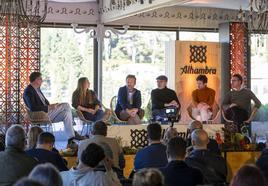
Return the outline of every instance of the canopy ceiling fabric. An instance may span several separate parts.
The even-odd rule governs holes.
[[[181,4],[183,3],[179,3],[176,5],[181,6],[185,6],[204,7],[217,8],[228,9],[239,9],[241,5],[243,9],[247,9],[249,5],[249,0],[210,0],[190,0]],[[97,0],[48,0],[54,2],[71,3],[90,2],[97,2]]]

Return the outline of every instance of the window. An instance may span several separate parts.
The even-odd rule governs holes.
[[[268,76],[267,72],[268,66],[268,34],[263,36],[255,35],[251,35],[251,87],[253,87],[252,91],[253,91],[258,98],[262,103],[262,107],[259,110],[254,120],[257,121],[268,121],[268,95],[267,97],[268,89]],[[258,135],[263,133],[263,131],[267,131],[267,128],[264,126],[267,126],[267,123],[264,123],[262,130],[256,132]],[[258,122],[258,127],[255,128],[257,129],[261,129],[260,125]]]
[[[192,32],[184,31],[180,31],[179,34],[179,40],[184,41],[202,41],[215,42],[219,42],[219,33],[207,32]]]
[[[264,35],[264,36],[260,38],[260,36],[256,35],[252,35],[251,38],[251,86],[253,87],[257,86],[259,90],[264,90],[262,91],[256,91],[256,93],[254,88],[253,91],[263,104],[268,104],[267,88],[268,82],[268,76],[267,72],[268,66],[268,35]]]
[[[142,108],[146,107],[150,98],[150,91],[156,87],[156,80],[155,80],[158,75],[165,74],[165,42],[167,41],[176,40],[176,32],[145,31],[128,31],[125,35],[121,35],[117,37],[113,35],[111,39],[106,39],[105,44],[103,56],[104,61],[103,62],[103,94],[102,99],[104,104],[108,106],[112,97],[117,94],[120,87],[125,85],[125,79],[128,74],[133,74],[137,77],[137,81],[136,88],[140,90],[142,95]]]
[[[81,77],[88,77],[92,87],[93,85],[93,40],[86,34],[78,34],[74,33],[73,29],[67,28],[41,28],[41,72],[43,75],[43,79],[44,81],[42,87],[41,86],[43,92],[50,102],[66,102],[71,103],[72,93],[76,88],[78,79]]]

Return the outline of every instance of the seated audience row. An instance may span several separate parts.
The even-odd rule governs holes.
[[[203,183],[210,184],[214,184],[225,183],[227,174],[227,168],[225,160],[219,155],[217,144],[215,152],[211,152],[207,147],[210,141],[206,132],[202,129],[202,125],[199,121],[201,127],[199,126],[194,129],[192,124],[191,142],[193,150],[186,156],[186,151],[187,143],[182,138],[174,136],[167,143],[167,147],[161,143],[161,131],[162,133],[161,125],[157,124],[158,123],[148,125],[147,129],[149,144],[150,145],[138,151],[135,158],[134,163],[134,171],[136,172],[144,168],[161,168],[160,170],[163,172],[165,177],[167,177],[166,181],[166,185],[174,185],[175,182],[177,186],[178,185],[194,185]],[[188,175],[195,175],[196,179],[195,178],[196,183],[192,182],[194,180],[187,180]],[[191,167],[195,168],[197,169],[192,169]],[[202,173],[201,175],[200,170]],[[174,175],[179,174],[176,176]]]

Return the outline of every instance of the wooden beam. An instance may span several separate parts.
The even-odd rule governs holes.
[[[143,4],[139,3],[137,3],[127,6],[123,9],[113,9],[111,5],[110,7],[110,0],[103,0],[103,6],[102,4],[103,13],[101,10],[101,22],[103,23],[107,23],[125,18],[135,15],[139,13],[145,12],[156,9],[169,6],[175,5],[183,5],[188,2],[191,0],[155,0],[151,2],[150,4],[148,0],[147,1],[145,0]]]

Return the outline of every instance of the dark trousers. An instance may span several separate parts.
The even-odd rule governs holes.
[[[241,132],[241,128],[243,124],[243,122],[247,120],[248,118],[248,113],[247,111],[236,106],[229,108],[226,110],[226,118],[233,121],[234,123],[237,127],[239,132]]]

